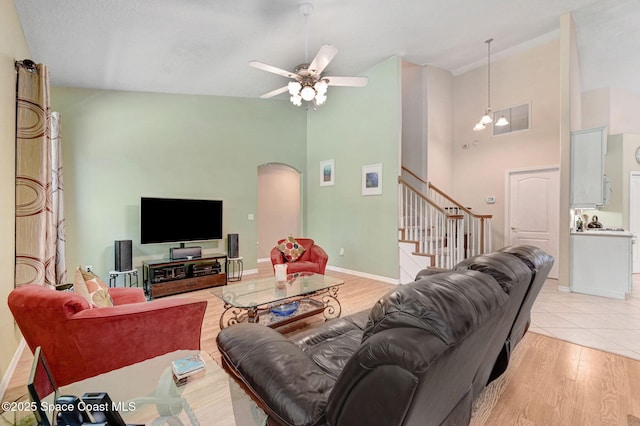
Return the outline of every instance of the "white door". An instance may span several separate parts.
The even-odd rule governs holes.
[[[632,247],[633,253],[633,273],[640,273],[640,251],[638,245],[640,234],[640,173],[632,172],[630,179],[629,217],[629,231],[634,235]]]
[[[559,227],[559,168],[547,168],[537,170],[515,171],[509,172],[506,212],[505,229],[506,240],[508,244],[525,244],[540,247],[556,259],[553,267],[549,274],[549,278],[558,278],[558,261],[559,245],[558,241]]]

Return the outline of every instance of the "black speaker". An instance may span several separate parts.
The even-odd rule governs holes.
[[[194,246],[190,247],[170,248],[170,256],[171,260],[177,260],[193,258],[193,259],[202,257],[202,250],[200,246]]]
[[[238,258],[239,256],[239,239],[238,234],[228,234],[227,237],[227,254],[229,258]]]
[[[115,250],[115,270],[120,272],[125,271],[129,271],[133,269],[132,264],[132,240],[117,240],[114,242]]]

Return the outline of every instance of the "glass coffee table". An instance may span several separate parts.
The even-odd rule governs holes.
[[[251,399],[229,374],[227,374],[205,351],[187,350],[179,350],[64,386],[59,389],[58,395],[75,395],[80,397],[88,392],[107,392],[113,406],[127,424],[156,425],[228,425],[232,426],[267,425],[267,416]],[[0,424],[36,425],[34,413],[30,411],[30,396],[26,395],[13,403],[3,402],[3,409],[0,413]],[[205,371],[195,376],[182,386],[177,386],[172,377],[171,361],[199,353],[206,364]],[[51,394],[43,399],[43,406],[54,408],[54,396]],[[50,423],[54,425],[55,412],[47,410],[46,414]]]
[[[220,318],[220,329],[239,322],[260,323],[273,328],[287,324],[316,314],[323,313],[325,319],[339,317],[341,313],[341,306],[338,300],[338,288],[345,283],[341,279],[313,273],[288,274],[286,281],[280,283],[276,281],[274,277],[232,283],[213,289],[212,293],[224,301],[224,310]]]

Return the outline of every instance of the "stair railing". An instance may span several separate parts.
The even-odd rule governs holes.
[[[430,182],[428,182],[428,197],[448,212],[458,214],[463,216],[465,240],[465,258],[492,251],[491,232],[491,225],[492,215],[487,215],[477,214],[473,212],[468,208],[463,206]]]
[[[416,243],[416,249],[414,253],[430,257],[432,266],[451,267],[464,258],[492,251],[491,230],[492,215],[477,214],[458,202],[434,185],[424,180],[410,170],[403,166],[403,177],[399,178],[399,219],[400,239]]]
[[[431,258],[431,266],[450,269],[464,258],[464,228],[463,215],[445,209],[416,189],[399,176],[399,220],[400,240],[417,242],[417,253],[423,254]]]

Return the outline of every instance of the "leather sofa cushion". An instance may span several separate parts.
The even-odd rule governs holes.
[[[324,371],[333,378],[336,379],[353,353],[360,345],[362,338],[363,331],[368,321],[369,315],[369,310],[364,310],[345,317],[337,318],[320,325],[304,331],[291,340]]]
[[[369,319],[369,309],[343,317],[337,318],[304,330],[298,334],[290,338],[292,342],[305,352],[317,344],[323,342],[327,339],[338,337],[347,332],[354,330],[358,330],[363,331]]]
[[[446,272],[429,276],[408,284],[400,286],[383,297],[371,309],[370,320],[363,335],[363,341],[379,331],[399,327],[409,327],[422,329],[436,336],[447,345],[453,345],[486,319],[497,308],[507,302],[508,297],[497,282],[489,275],[474,271],[463,271],[459,272]]]
[[[353,354],[360,346],[362,340],[363,330],[350,330],[340,335],[326,340],[308,348],[304,352],[324,371],[333,379],[337,379],[347,362]]]

